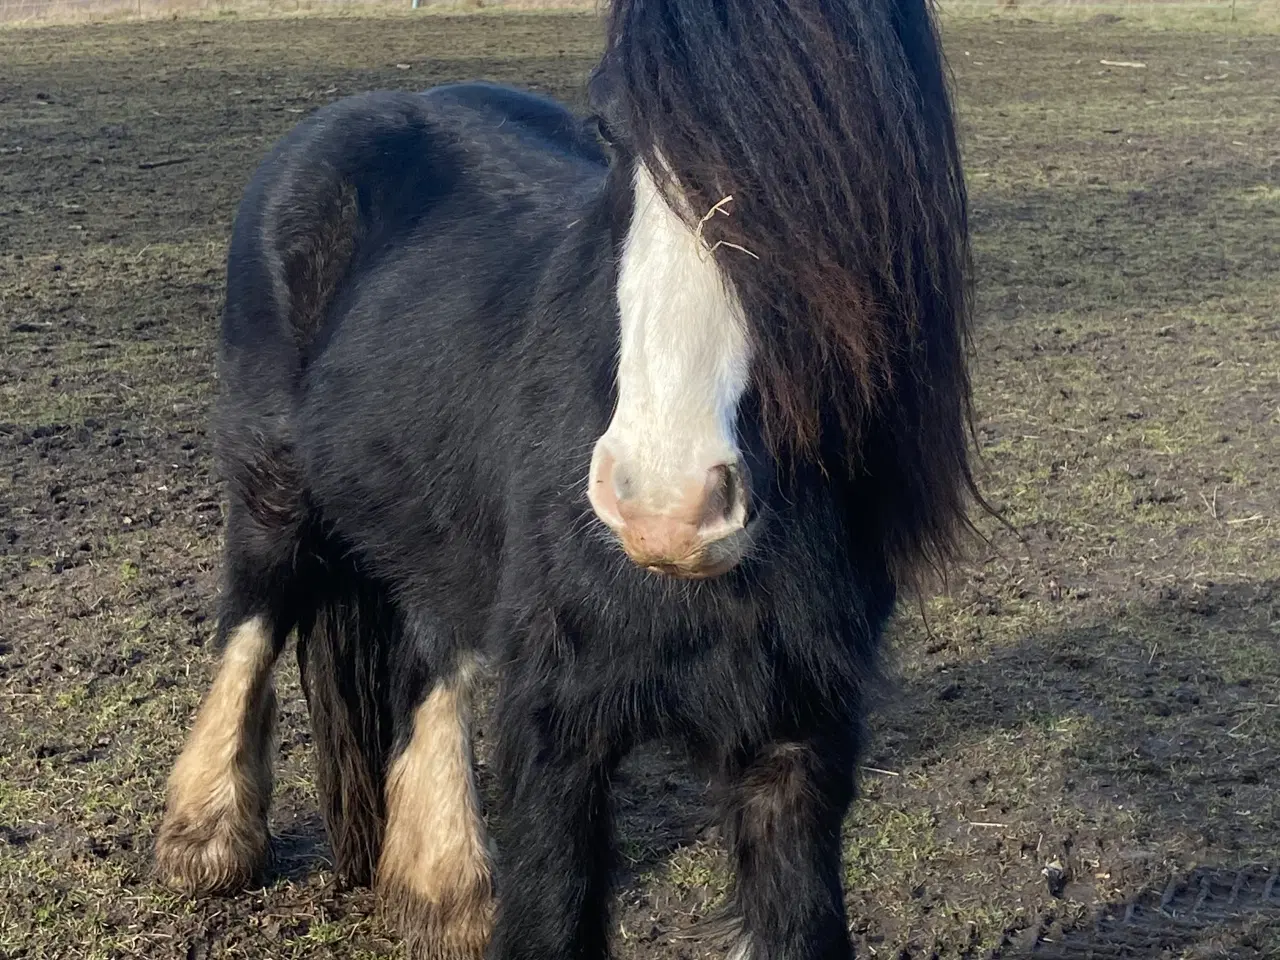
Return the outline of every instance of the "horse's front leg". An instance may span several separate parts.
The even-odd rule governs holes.
[[[619,745],[598,749],[567,739],[566,730],[582,728],[550,704],[526,698],[512,699],[504,692],[498,704],[497,724],[500,813],[497,831],[498,869],[498,916],[489,956],[494,960],[586,960],[608,956],[610,873],[613,847],[609,803],[609,780],[621,751]]]
[[[773,740],[724,761],[721,777],[726,838],[736,871],[735,904],[742,926],[742,939],[731,956],[745,960],[843,960],[853,956],[846,923],[841,874],[841,826],[853,797],[856,738],[851,732]]]

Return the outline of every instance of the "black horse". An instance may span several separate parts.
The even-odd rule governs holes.
[[[161,877],[193,893],[246,883],[267,858],[273,663],[294,631],[315,731],[323,809],[340,874],[379,887],[419,956],[603,957],[610,927],[610,775],[632,745],[657,736],[681,742],[712,773],[735,872],[736,955],[771,960],[849,956],[839,850],[879,639],[900,591],[954,556],[973,486],[968,457],[966,202],[943,60],[925,0],[613,0],[605,55],[592,77],[590,122],[533,95],[480,84],[354,97],[321,110],[285,137],[255,175],[238,214],[229,256],[217,435],[230,499],[219,631],[223,662],[173,774],[155,855]],[[496,858],[492,858],[472,780],[469,701],[482,664],[498,667]]]

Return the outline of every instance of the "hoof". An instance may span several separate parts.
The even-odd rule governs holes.
[[[261,872],[269,860],[270,836],[265,823],[236,823],[229,817],[214,817],[196,821],[177,816],[166,816],[155,844],[154,865],[157,880],[178,891],[193,896],[228,892],[246,887]]]
[[[483,960],[493,928],[494,903],[488,882],[478,882],[469,889],[452,891],[446,900],[429,901],[403,887],[383,887],[380,892],[384,906],[404,941],[409,960]]]

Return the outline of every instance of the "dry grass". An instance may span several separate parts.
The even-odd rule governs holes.
[[[218,19],[233,18],[274,19],[298,17],[376,17],[430,14],[458,15],[472,13],[522,13],[594,10],[598,0],[422,0],[419,10],[412,9],[410,0],[0,0],[0,25],[46,25],[169,19]]]
[[[377,17],[434,14],[458,15],[483,13],[593,11],[606,4],[608,0],[420,0],[420,9],[412,9],[411,0],[0,0],[0,27],[93,23],[184,18],[201,20],[233,18],[272,19],[299,17]],[[1069,22],[1094,21],[1116,16],[1165,28],[1211,24],[1247,31],[1280,29],[1280,5],[1268,0],[937,0],[940,10],[949,17],[989,19],[1011,18]]]
[[[1280,29],[1280,5],[1270,0],[1111,0],[1015,0],[936,0],[939,9],[946,18],[963,21],[984,21],[1014,23],[1057,23],[1076,26],[1079,30],[1094,30],[1122,22],[1146,28],[1185,30],[1212,29],[1246,35],[1259,32],[1273,33]]]

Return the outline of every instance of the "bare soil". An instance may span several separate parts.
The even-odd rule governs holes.
[[[935,599],[900,611],[861,800],[846,826],[849,917],[862,957],[1280,956],[1280,799],[1280,145],[1280,35],[1211,23],[1035,22],[1013,18],[948,22],[945,41],[957,75],[974,209],[980,318],[975,366],[984,488],[1020,534],[983,519],[989,538]],[[147,871],[167,771],[211,673],[210,620],[223,508],[207,430],[225,245],[240,190],[271,141],[317,105],[360,90],[479,78],[527,85],[578,104],[600,31],[590,16],[506,16],[155,23],[0,32],[0,958],[388,957],[398,949],[366,892],[334,889],[312,789],[305,715],[294,671],[284,676],[275,869],[262,889],[193,903],[156,886]],[[677,757],[655,747],[632,760],[618,788],[623,862],[616,952],[625,959],[719,956],[718,945],[695,936],[725,894],[727,876],[696,784]]]

